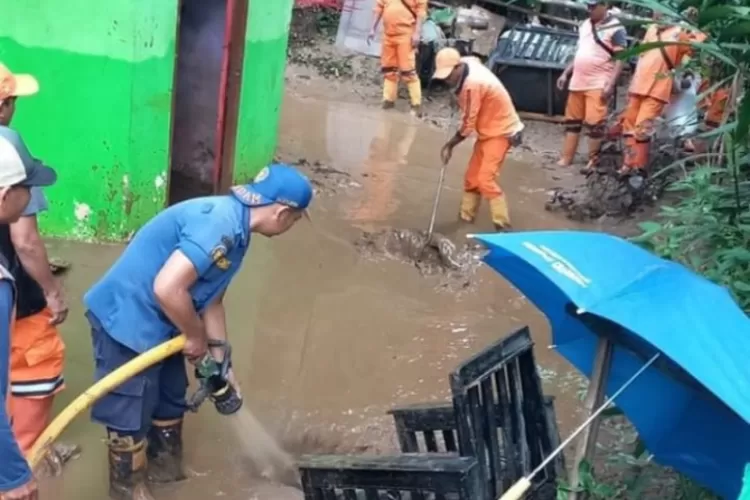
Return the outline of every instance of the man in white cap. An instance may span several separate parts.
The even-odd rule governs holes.
[[[38,500],[37,485],[31,470],[14,438],[11,426],[11,418],[7,406],[9,386],[11,332],[13,324],[16,296],[13,278],[8,269],[8,262],[0,253],[0,455],[2,462],[0,469],[0,498],[16,500]],[[20,218],[30,199],[30,188],[51,185],[56,181],[56,175],[54,171],[33,160],[29,155],[16,133],[0,134],[0,224],[12,224]]]

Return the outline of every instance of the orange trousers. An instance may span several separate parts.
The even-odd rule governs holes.
[[[418,81],[418,77],[416,71],[416,52],[412,45],[411,36],[391,37],[387,36],[382,40],[381,57],[381,68],[385,79],[395,82],[399,82],[399,78],[406,83]]]
[[[579,91],[570,91],[567,99],[565,111],[565,119],[566,131],[575,132],[580,132],[582,125],[586,125],[589,135],[599,133],[603,136],[603,128],[606,118],[608,110],[608,106],[606,102],[602,101],[602,89]]]
[[[496,179],[511,146],[510,138],[504,136],[480,139],[475,142],[472,155],[464,177],[464,192],[478,192],[483,197],[489,200],[503,196],[503,192]]]
[[[623,170],[644,169],[648,166],[649,153],[651,140],[655,132],[655,121],[662,113],[667,103],[652,97],[629,93],[627,105],[621,117],[622,130],[625,146],[623,157]]]
[[[11,365],[10,370],[11,392],[10,406],[13,431],[19,445],[24,453],[28,452],[33,444],[51,420],[53,397],[64,388],[63,370],[65,346],[56,327],[49,324],[52,314],[48,308],[34,315],[16,320],[11,338]]]

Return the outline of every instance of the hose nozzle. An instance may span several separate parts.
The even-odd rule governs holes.
[[[211,400],[219,413],[223,415],[230,415],[235,413],[242,407],[243,401],[238,392],[228,379],[228,375],[231,364],[231,349],[228,343],[215,341],[209,341],[209,347],[220,347],[224,349],[224,357],[221,363],[217,362],[208,352],[195,366],[195,376],[201,386],[190,399],[188,406],[192,411],[196,411],[206,399]]]

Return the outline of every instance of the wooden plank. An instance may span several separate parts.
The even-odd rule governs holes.
[[[446,452],[457,452],[458,450],[454,433],[454,431],[446,429],[442,431],[444,440],[446,447]]]
[[[565,120],[564,116],[556,115],[548,115],[540,113],[529,112],[523,111],[519,111],[518,114],[521,119],[532,121],[540,121],[550,123],[558,124],[562,124]]]
[[[488,431],[487,435],[488,439],[487,445],[488,451],[490,476],[489,489],[489,494],[492,498],[496,498],[500,491],[498,491],[501,486],[501,479],[503,475],[502,465],[500,455],[500,444],[498,439],[496,409],[493,387],[493,378],[488,376],[481,384],[485,422]]]
[[[496,385],[498,390],[499,406],[501,410],[503,444],[505,460],[505,470],[503,486],[503,490],[508,489],[513,481],[521,476],[517,466],[517,462],[515,458],[513,432],[513,421],[511,415],[511,406],[507,383],[507,370],[502,370],[495,374]]]
[[[606,337],[600,337],[598,345],[591,378],[584,403],[588,418],[602,405],[605,399],[606,384],[611,365],[613,345]],[[577,441],[576,451],[573,464],[569,477],[569,484],[575,489],[579,483],[580,478],[578,472],[580,463],[585,460],[590,462],[594,454],[601,418],[596,418],[580,435]],[[580,495],[575,491],[571,491],[568,496],[568,500],[578,500]]]

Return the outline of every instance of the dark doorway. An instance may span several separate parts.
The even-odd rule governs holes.
[[[171,155],[168,202],[172,204],[190,198],[224,191],[231,182],[232,166],[236,129],[247,10],[247,0],[181,0],[179,9],[172,120]]]

